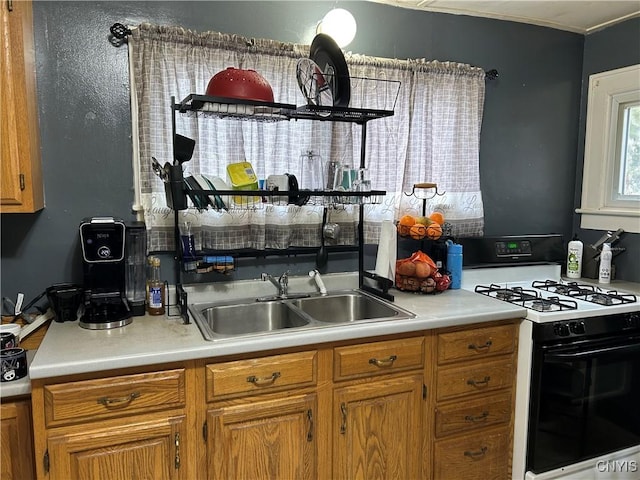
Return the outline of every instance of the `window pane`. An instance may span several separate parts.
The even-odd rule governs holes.
[[[624,109],[623,118],[624,119],[622,132],[619,195],[624,196],[631,196],[640,195],[640,104],[626,106]]]

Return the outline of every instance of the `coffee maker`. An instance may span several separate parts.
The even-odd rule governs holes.
[[[132,313],[126,298],[125,287],[125,225],[122,220],[111,217],[93,217],[82,221],[80,225],[80,237],[82,250],[84,281],[84,313],[80,319],[79,325],[84,328],[97,330],[121,327],[132,322]]]

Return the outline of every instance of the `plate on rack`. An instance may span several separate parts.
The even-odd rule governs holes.
[[[337,44],[329,35],[323,34],[317,34],[314,38],[310,47],[310,53],[309,57],[319,68],[324,77],[325,81],[329,84],[334,106],[344,107],[348,107],[350,99],[350,78],[347,64],[341,49]]]

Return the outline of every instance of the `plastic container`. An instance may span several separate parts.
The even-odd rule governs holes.
[[[227,173],[229,181],[233,190],[258,190],[258,179],[252,166],[251,163],[245,161],[227,165]],[[237,205],[241,205],[251,203],[256,203],[260,201],[260,197],[253,197],[249,196],[245,197],[239,196],[234,196],[233,199]]]
[[[141,316],[145,314],[146,291],[146,267],[145,263],[147,251],[146,230],[143,223],[135,226],[128,225],[125,232],[126,238],[125,250],[126,252],[126,273],[125,284],[126,296],[131,308],[132,315],[137,316]]]
[[[583,244],[576,236],[568,244],[566,272],[566,277],[576,279],[581,277],[582,273]]]
[[[612,258],[611,245],[608,243],[604,243],[600,257],[599,277],[598,282],[605,284],[609,284],[611,280],[611,266]]]
[[[451,289],[461,289],[463,260],[463,248],[461,244],[456,244],[449,240],[447,243],[447,268],[451,277]]]

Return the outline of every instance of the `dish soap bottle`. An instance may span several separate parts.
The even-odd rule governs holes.
[[[580,278],[582,273],[583,244],[576,235],[568,244],[568,249],[566,271],[567,278]]]
[[[599,280],[598,278],[599,283],[609,284],[611,279],[611,268],[612,256],[611,247],[610,243],[604,243],[600,257]]]
[[[149,315],[164,315],[165,311],[165,304],[164,283],[160,279],[160,259],[154,256],[151,265],[151,274],[149,282],[149,294],[148,311]]]

